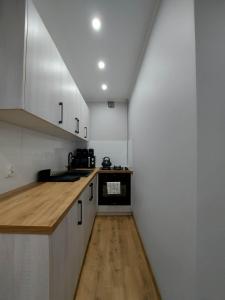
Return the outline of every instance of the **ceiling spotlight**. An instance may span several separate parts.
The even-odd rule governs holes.
[[[102,84],[101,87],[102,90],[105,91],[109,88],[108,87],[106,84]]]
[[[92,26],[95,31],[99,31],[101,28],[101,24],[102,26],[101,21],[99,18],[96,17],[92,19]]]
[[[105,62],[103,61],[99,61],[98,64],[98,68],[102,70],[105,69]]]

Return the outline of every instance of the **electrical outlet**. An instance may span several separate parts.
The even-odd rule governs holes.
[[[8,165],[7,170],[6,178],[9,178],[14,176],[15,174],[15,167],[12,165]]]

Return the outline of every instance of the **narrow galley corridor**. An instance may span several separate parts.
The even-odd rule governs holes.
[[[154,283],[153,277],[145,256],[139,237],[137,233],[134,221],[132,216],[98,216],[96,218],[84,265],[82,271],[76,295],[74,300],[160,300],[160,296]]]

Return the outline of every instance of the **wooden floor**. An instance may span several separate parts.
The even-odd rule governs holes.
[[[93,231],[82,272],[75,300],[159,300],[160,298],[155,287],[152,275],[145,257],[136,229],[132,216],[101,216],[96,218]]]

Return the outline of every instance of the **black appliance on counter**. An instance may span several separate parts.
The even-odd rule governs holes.
[[[40,182],[73,182],[75,181],[80,180],[80,176],[78,174],[74,174],[66,172],[60,172],[54,173],[50,170],[52,169],[43,169],[45,170],[40,170],[37,174],[37,181]]]
[[[109,157],[104,157],[102,163],[102,168],[105,169],[110,169],[110,168],[112,164]]]
[[[80,148],[75,151],[75,155],[73,157],[72,162],[71,164],[72,168],[95,168],[95,164],[96,160],[94,153],[94,149],[80,149]]]
[[[114,173],[110,171],[107,173],[99,173],[99,177],[98,198],[98,204],[101,205],[130,205],[131,203],[131,174],[129,173],[121,172]]]

